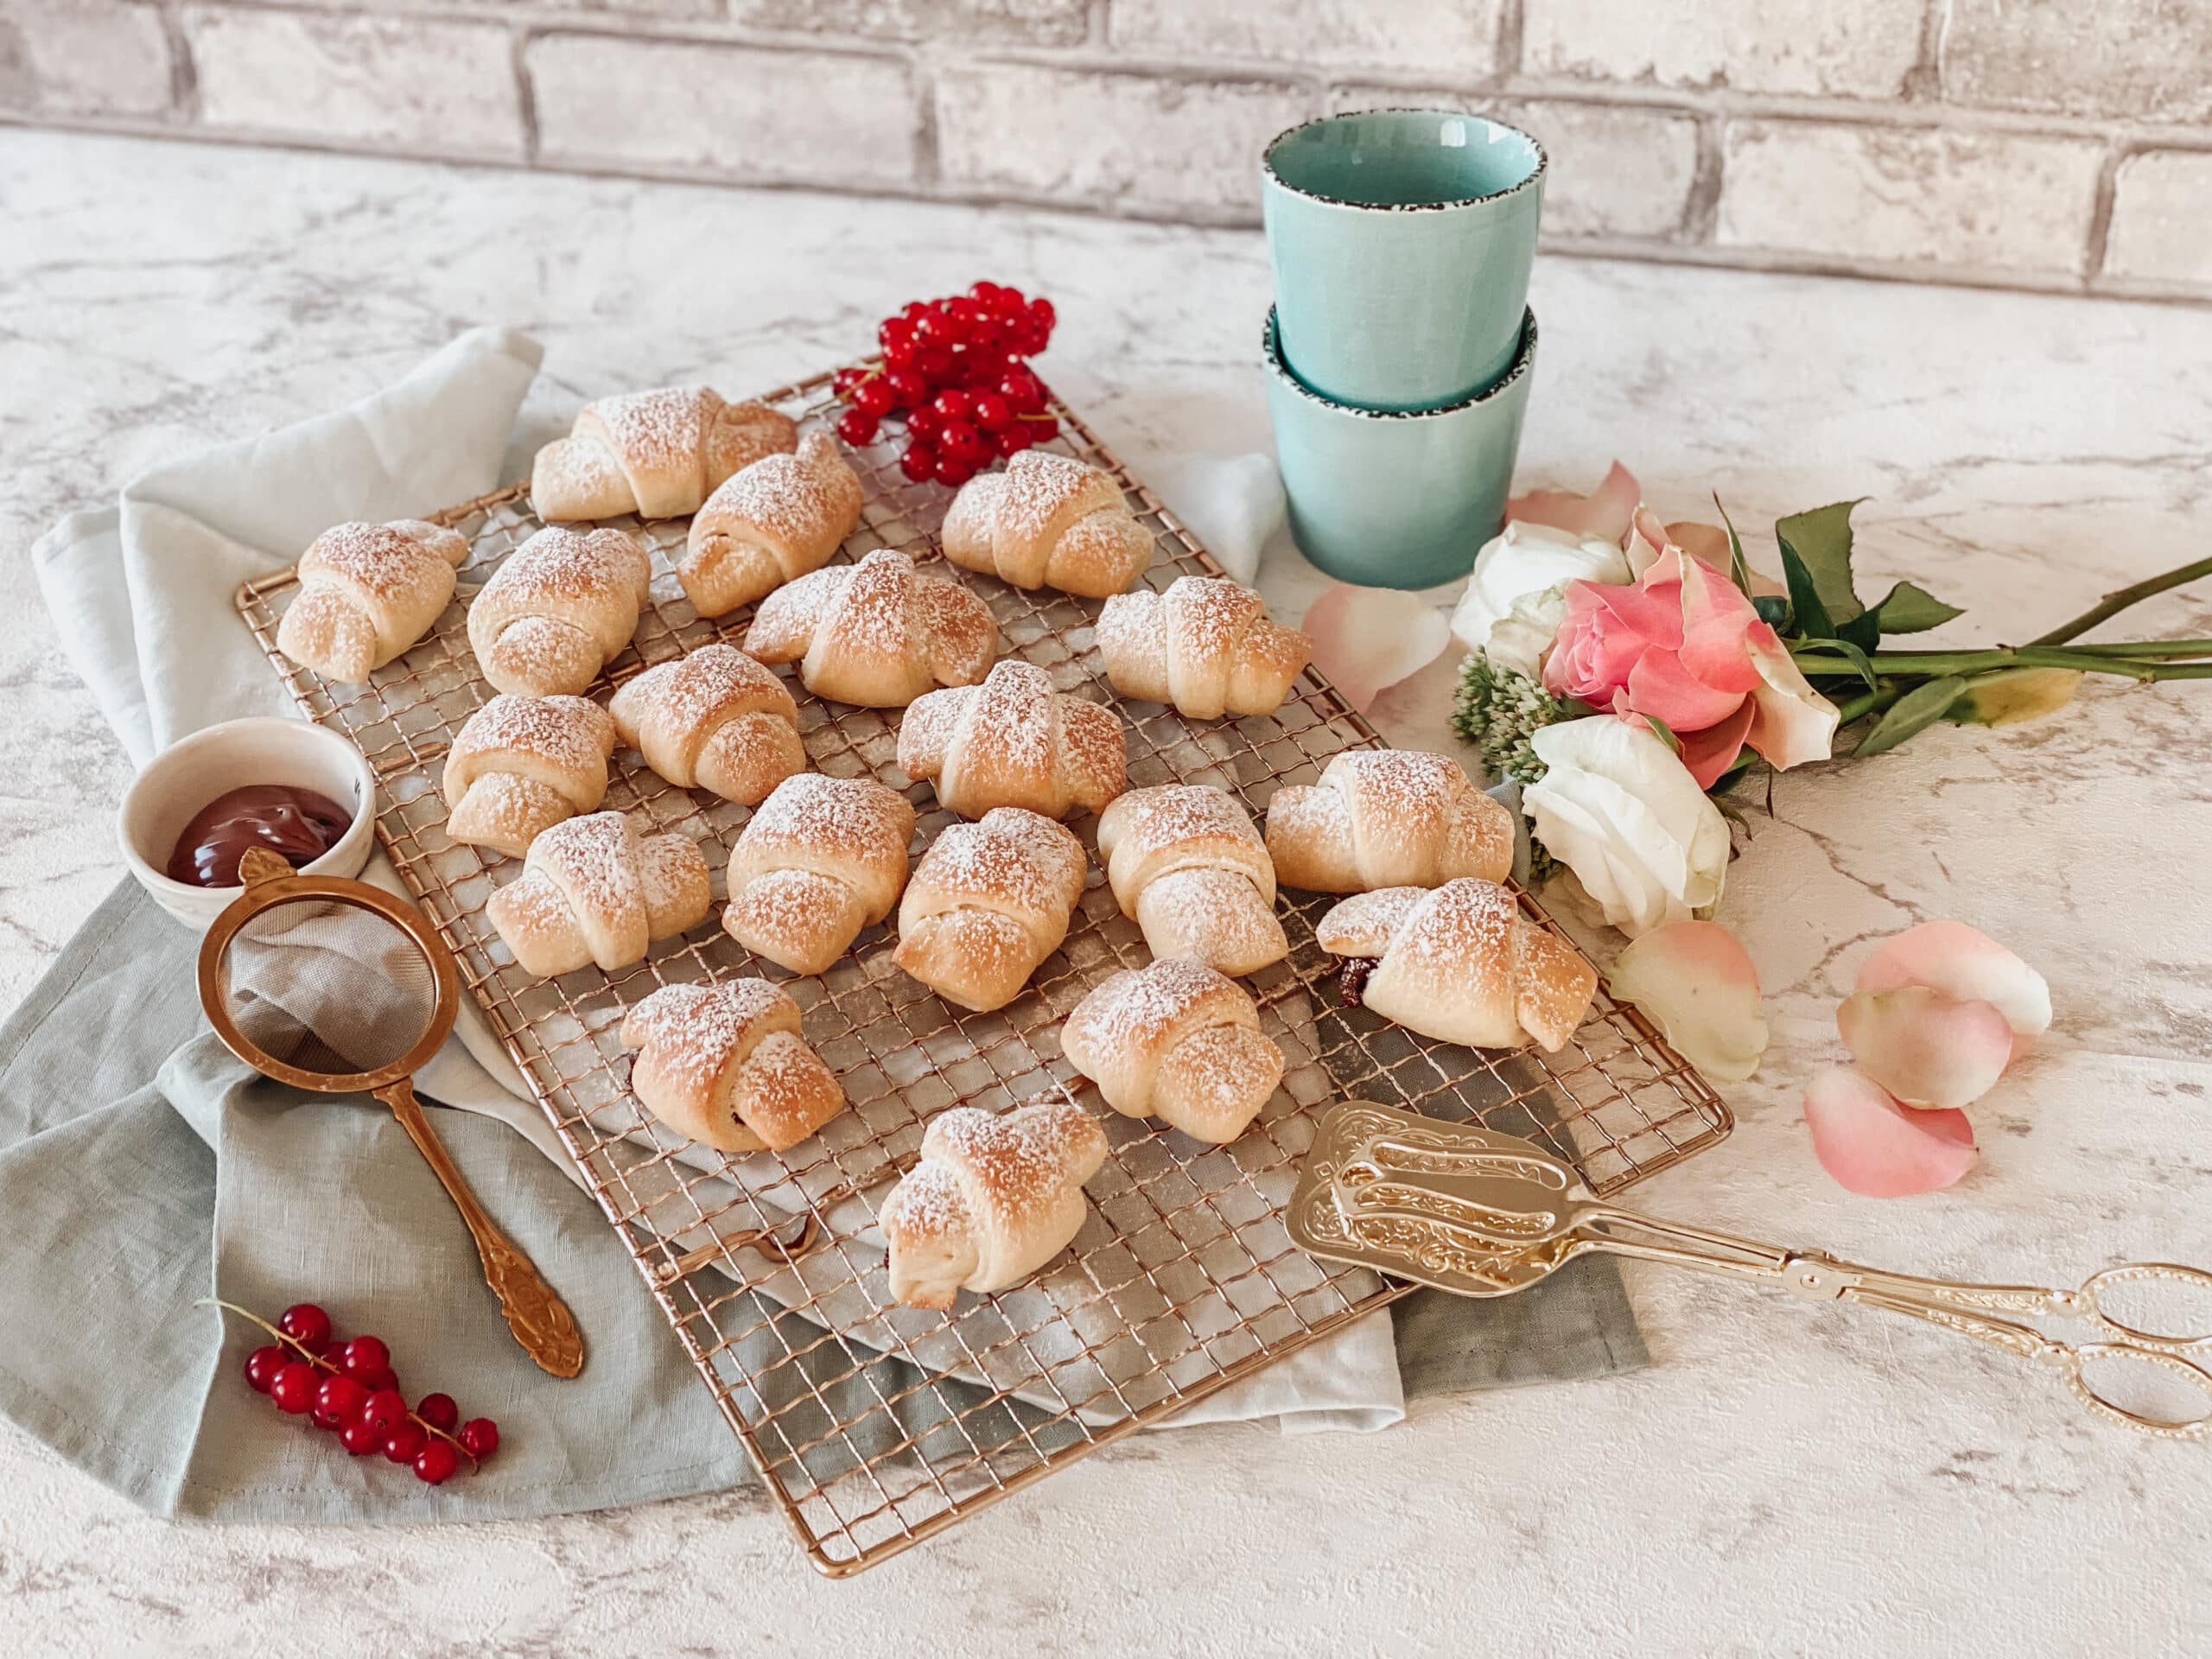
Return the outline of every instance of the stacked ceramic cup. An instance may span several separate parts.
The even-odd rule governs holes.
[[[1525,133],[1484,117],[1443,111],[1379,110],[1328,118],[1288,130],[1268,146],[1262,165],[1265,223],[1276,294],[1264,335],[1272,416],[1294,537],[1311,561],[1338,579],[1364,585],[1422,589],[1465,575],[1478,548],[1501,528],[1531,378],[1537,327],[1525,301],[1536,242],[1546,162],[1542,148]]]

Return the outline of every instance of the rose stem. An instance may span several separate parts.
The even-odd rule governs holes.
[[[2067,623],[2031,640],[2031,645],[2037,646],[2066,645],[2132,605],[2212,573],[2212,557],[2196,561],[2107,594],[2098,604]]]

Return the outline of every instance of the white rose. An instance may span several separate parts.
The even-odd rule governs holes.
[[[1452,632],[1469,651],[1483,652],[1494,665],[1537,678],[1563,612],[1566,584],[1577,579],[1618,584],[1633,580],[1627,559],[1616,543],[1516,519],[1478,552],[1467,588],[1452,618]]]
[[[1648,728],[1607,715],[1542,727],[1530,738],[1535,753],[1548,768],[1543,779],[1524,790],[1522,801],[1537,839],[1575,874],[1612,925],[1634,937],[1663,923],[1707,914],[1720,898],[1731,839],[1725,819],[1666,742]]]

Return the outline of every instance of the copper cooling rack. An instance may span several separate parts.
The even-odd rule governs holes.
[[[1332,962],[1313,938],[1330,898],[1284,893],[1291,957],[1247,981],[1289,1063],[1282,1089],[1239,1141],[1220,1149],[1108,1112],[1059,1054],[1058,1025],[1092,984],[1149,958],[1095,866],[1066,942],[1013,1006],[988,1014],[956,1010],[892,965],[890,931],[874,927],[825,976],[800,981],[752,958],[709,919],[620,974],[588,969],[548,982],[522,973],[483,915],[486,899],[518,868],[448,838],[438,779],[450,738],[490,693],[466,645],[466,597],[539,523],[519,485],[439,515],[473,540],[459,597],[423,642],[360,687],[328,684],[276,651],[276,623],[298,584],[289,569],[239,589],[238,607],[307,715],[356,741],[382,780],[378,839],[461,960],[467,984],[530,1085],[815,1566],[833,1576],[859,1572],[1137,1427],[1161,1420],[1408,1293],[1411,1287],[1313,1261],[1290,1243],[1281,1218],[1319,1110],[1344,1097],[1376,1098],[1536,1139],[1571,1161],[1605,1195],[1718,1141],[1732,1126],[1721,1100],[1634,1012],[1600,997],[1559,1055],[1487,1053],[1426,1040],[1338,1001]],[[1063,1093],[1086,1103],[1106,1126],[1112,1154],[1087,1189],[1093,1210],[1071,1249],[1028,1286],[930,1315],[892,1305],[873,1217],[891,1179],[913,1161],[926,1118],[957,1103],[995,1109]],[[1260,817],[1276,787],[1313,779],[1332,755],[1382,741],[1320,676],[1309,671],[1269,716],[1202,723],[1112,693],[1091,640],[1096,603],[1018,589],[943,566],[934,537],[950,493],[905,479],[887,443],[851,454],[868,497],[843,556],[899,547],[985,596],[1012,651],[1123,716],[1132,786],[1179,780],[1227,786]],[[840,1076],[853,1109],[783,1157],[724,1158],[663,1131],[627,1094],[628,1058],[615,1036],[626,1008],[664,983],[753,973],[785,982],[804,1009],[805,1034]],[[894,767],[897,713],[823,704],[793,683],[811,766],[831,775],[875,776],[908,793],[920,814],[918,849],[950,818]],[[651,602],[610,683],[718,638],[741,642],[750,611],[708,622],[685,602],[668,568],[687,523],[626,521],[658,553]],[[607,803],[699,840],[719,874],[747,809],[670,786],[623,753]],[[1050,446],[1110,470],[1159,542],[1152,585],[1219,568],[1080,420],[1056,404],[1063,432]],[[765,395],[808,426],[835,417],[828,374]]]

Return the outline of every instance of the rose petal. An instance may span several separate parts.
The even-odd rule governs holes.
[[[1724,576],[1698,558],[1685,558],[1681,591],[1681,656],[1685,667],[1704,683],[1740,696],[1761,684],[1761,674],[1751,658],[1751,643],[1754,634],[1773,642],[1772,628],[1759,620],[1748,599]]]
[[[1752,1076],[1770,1041],[1756,970],[1742,944],[1719,924],[1691,920],[1667,923],[1634,939],[1617,957],[1607,976],[1614,997],[1634,1004],[1659,1027],[1671,1045],[1709,1078],[1738,1083]]]
[[[1725,571],[1730,564],[1731,557],[1727,532],[1723,527],[1696,521],[1680,521],[1666,524],[1664,528],[1668,540],[1690,556]]]
[[[1848,1067],[1834,1067],[1817,1075],[1808,1086],[1802,1103],[1815,1154],[1826,1171],[1849,1192],[1872,1198],[1907,1196],[1948,1187],[1971,1169],[1979,1157],[1971,1127],[1962,1111],[1921,1111],[1901,1104],[1864,1073]]]
[[[1829,758],[1840,711],[1811,687],[1770,628],[1764,624],[1746,635],[1751,662],[1762,682],[1751,691],[1750,699],[1756,711],[1746,741],[1777,771]]]
[[[1631,518],[1630,531],[1624,541],[1624,550],[1630,567],[1639,581],[1656,566],[1670,558],[1679,560],[1680,551],[1674,544],[1665,526],[1649,508],[1638,505]],[[1659,579],[1669,579],[1663,574]]]
[[[2012,1056],[2013,1032],[2001,1012],[1987,1001],[1956,1000],[1924,986],[1907,985],[1889,992],[1859,992],[1842,1001],[1836,1017],[1841,1037],[1860,1069],[1904,1104],[1920,1109],[1958,1109],[1973,1103],[1996,1084]]]
[[[1676,733],[1681,747],[1681,759],[1701,790],[1709,790],[1738,759],[1757,710],[1749,698],[1744,700],[1733,715],[1711,727],[1698,731]]]
[[[1916,925],[1885,941],[1861,967],[1853,989],[1880,994],[1909,984],[1923,985],[1961,1001],[1982,1001],[1993,1005],[2005,1017],[2015,1034],[2013,1056],[2024,1053],[2035,1038],[2049,1029],[2052,1018],[2049,987],[2044,977],[2006,948],[1964,923],[1948,920]]]
[[[1624,696],[1615,700],[1615,713],[1641,713],[1656,716],[1677,732],[1705,729],[1732,716],[1745,700],[1744,693],[1711,686],[1690,671],[1675,652],[1649,648],[1637,658],[1627,677]]]
[[[1640,488],[1634,476],[1616,459],[1598,488],[1586,495],[1556,490],[1539,490],[1510,499],[1507,505],[1506,519],[1548,525],[1580,534],[1599,536],[1618,544],[1626,531],[1640,499]]]
[[[1313,661],[1356,708],[1365,712],[1382,690],[1418,671],[1442,652],[1452,636],[1445,614],[1414,593],[1337,583],[1323,593],[1308,610],[1301,626],[1313,641]]]

